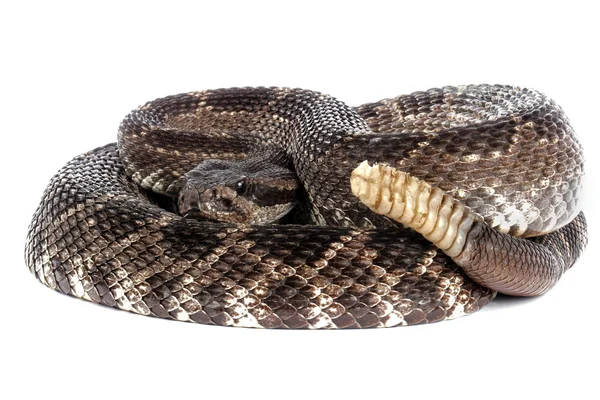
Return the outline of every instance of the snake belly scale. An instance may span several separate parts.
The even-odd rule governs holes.
[[[578,258],[587,241],[585,220],[579,206],[583,169],[582,148],[561,108],[538,91],[498,85],[474,85],[427,90],[353,108],[329,96],[309,90],[277,88],[238,88],[186,93],[154,100],[131,112],[120,125],[118,141],[75,157],[53,177],[31,222],[25,253],[27,266],[42,283],[62,293],[144,315],[217,325],[274,328],[359,328],[407,325],[438,321],[472,313],[492,300],[497,291],[519,295],[538,295],[550,289]],[[251,166],[255,179],[261,179],[260,165],[267,162],[275,170],[290,169],[294,176],[281,178],[288,189],[298,181],[297,206],[307,223],[264,224],[212,221],[185,217],[157,202],[157,196],[175,204],[188,183],[191,171],[208,160]],[[195,203],[200,196],[183,198]]]

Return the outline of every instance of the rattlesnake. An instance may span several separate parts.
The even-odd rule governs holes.
[[[154,100],[131,112],[120,125],[118,142],[78,155],[53,177],[31,222],[26,249],[26,264],[42,283],[63,293],[141,314],[201,323],[272,328],[332,328],[393,326],[432,322],[472,313],[488,303],[498,290],[509,294],[530,295],[546,292],[578,257],[586,243],[586,224],[578,208],[583,169],[582,149],[560,107],[538,91],[498,85],[473,85],[429,90],[352,108],[327,95],[302,89],[240,88],[187,93]],[[179,215],[194,208],[224,221],[197,220]],[[284,223],[272,223],[270,215],[283,216]],[[270,208],[274,213],[251,217]],[[272,173],[259,169],[267,163]],[[209,176],[210,183],[195,182]],[[213,202],[205,208],[197,202]]]

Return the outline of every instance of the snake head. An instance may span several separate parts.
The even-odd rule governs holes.
[[[258,171],[248,167],[242,162],[234,160],[205,160],[197,167],[185,175],[184,183],[178,199],[179,212],[183,216],[224,222],[254,224],[265,224],[274,222],[288,213],[295,205],[298,182],[294,174],[285,168],[273,165],[264,165]]]

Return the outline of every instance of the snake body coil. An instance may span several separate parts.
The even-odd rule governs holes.
[[[53,177],[32,220],[26,246],[26,264],[42,283],[66,294],[145,315],[219,325],[277,328],[331,328],[395,326],[437,321],[471,313],[488,303],[498,290],[511,294],[530,295],[546,292],[575,261],[586,244],[586,225],[578,203],[583,173],[583,152],[564,114],[555,103],[536,91],[506,86],[477,85],[430,90],[351,108],[327,95],[299,89],[246,88],[187,93],[155,100],[130,113],[120,126],[119,141],[76,157]],[[209,158],[247,165],[259,179],[261,164],[292,170],[299,183],[298,205],[311,224],[258,225],[194,220],[159,206],[176,200],[190,171]],[[288,176],[280,186],[290,188]]]

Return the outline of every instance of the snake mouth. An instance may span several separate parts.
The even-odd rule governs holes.
[[[198,200],[195,204],[191,204],[185,201],[180,201],[179,210],[180,215],[186,219],[193,219],[203,221],[214,221],[232,223],[264,225],[277,222],[290,212],[293,208],[295,204],[291,202],[267,206],[261,206],[243,197],[239,196],[232,200],[226,199],[214,199],[210,201],[203,201],[201,194]]]
[[[214,220],[222,222],[248,224],[264,225],[276,222],[290,212],[295,203],[285,203],[268,206],[262,206],[242,196],[238,196],[232,200],[226,199],[219,199],[208,202],[198,202],[198,209],[191,210],[186,213],[189,217],[199,218],[205,220]]]
[[[198,213],[202,218],[224,222],[243,223],[250,222],[255,211],[255,205],[248,201],[242,197],[224,196],[213,189],[205,192],[213,192],[209,199],[204,194],[200,194],[200,199],[198,203]],[[222,192],[228,192],[225,190]]]

